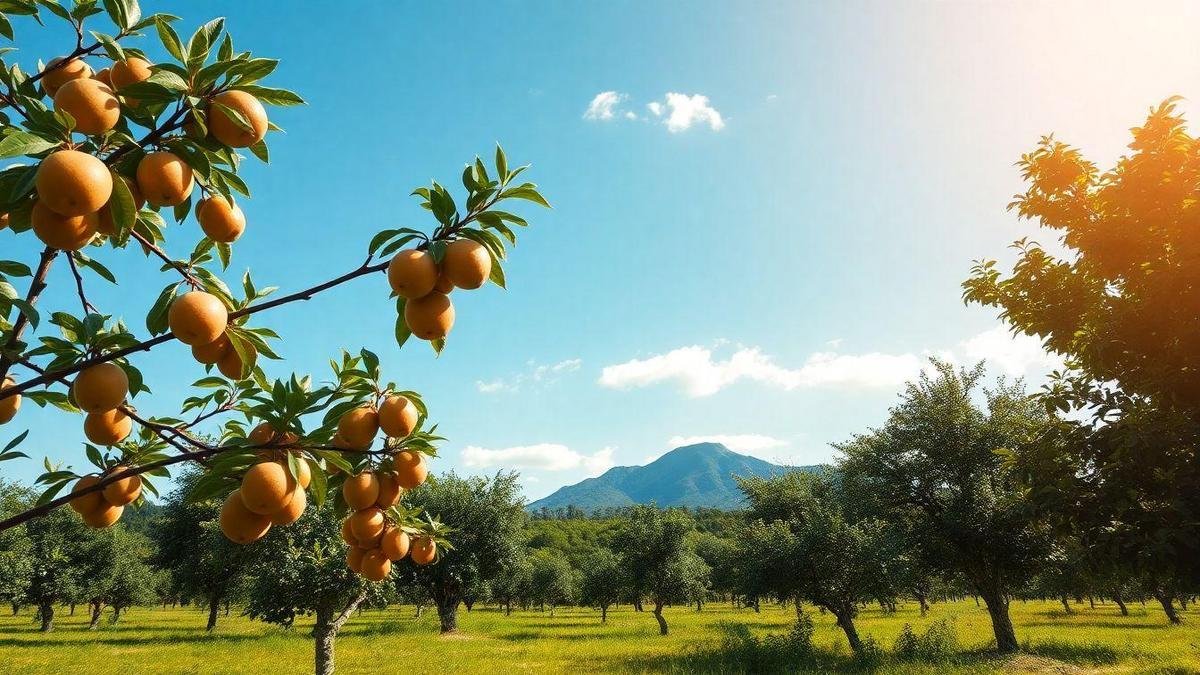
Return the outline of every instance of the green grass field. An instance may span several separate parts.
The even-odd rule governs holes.
[[[659,637],[653,616],[624,607],[609,613],[609,623],[601,626],[598,611],[561,609],[553,616],[537,612],[515,612],[510,618],[491,608],[460,612],[460,635],[438,636],[436,617],[431,610],[417,620],[410,606],[363,612],[348,623],[336,645],[339,673],[512,671],[531,672],[735,672],[747,669],[746,662],[724,651],[725,638],[743,623],[756,635],[787,632],[795,615],[777,606],[764,607],[761,614],[712,604],[700,613],[682,606],[667,610],[672,634]],[[906,621],[919,630],[938,619],[952,617],[963,651],[949,661],[905,660],[886,654],[877,667],[883,672],[1200,673],[1200,611],[1189,609],[1183,626],[1169,627],[1157,607],[1132,604],[1130,617],[1120,617],[1113,605],[1079,606],[1072,616],[1053,603],[1013,603],[1014,621],[1026,651],[1016,657],[999,658],[985,652],[990,635],[986,613],[970,602],[936,605],[924,620],[911,604],[890,616],[870,609],[861,616],[860,633],[873,638],[888,653]],[[205,614],[193,608],[159,609],[135,608],[118,623],[88,632],[82,608],[73,618],[60,611],[53,634],[40,634],[30,611],[0,618],[0,671],[7,673],[78,672],[82,666],[138,673],[311,673],[312,649],[306,623],[288,631],[235,616],[223,617],[215,635],[203,632]],[[865,670],[849,658],[846,640],[828,615],[816,615],[817,666],[818,670]]]

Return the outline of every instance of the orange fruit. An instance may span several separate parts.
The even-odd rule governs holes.
[[[106,486],[103,492],[105,501],[116,506],[123,506],[131,503],[137,499],[142,489],[142,483],[140,475],[133,475],[116,481]],[[120,466],[113,470],[114,474],[124,470],[126,466]]]
[[[226,334],[222,333],[222,335],[212,342],[191,346],[192,355],[197,362],[204,364],[217,364],[227,352],[233,351],[231,343]],[[269,440],[270,436],[266,438]]]
[[[385,398],[378,411],[379,425],[387,436],[395,438],[405,438],[415,430],[419,417],[419,412],[414,404],[406,397],[399,395],[393,395]]]
[[[197,205],[196,216],[206,236],[215,242],[222,243],[231,243],[237,240],[244,231],[246,223],[244,214],[241,209],[236,203],[232,204],[223,195],[215,194],[204,199]]]
[[[82,249],[93,239],[99,228],[99,220],[97,214],[91,213],[78,216],[62,216],[49,208],[39,199],[34,205],[31,214],[31,224],[35,235],[46,245],[60,250],[73,251]]]
[[[75,57],[62,66],[49,71],[42,77],[41,82],[47,94],[52,97],[62,85],[70,81],[92,76],[92,69],[85,62]],[[62,61],[62,57],[57,57],[52,59],[46,64],[47,68],[54,66]]]
[[[361,566],[361,572],[364,577],[371,581],[380,582],[389,575],[391,568],[391,562],[383,552],[376,547],[365,552],[362,557]]]
[[[113,505],[106,502],[102,501],[100,506],[94,510],[81,513],[82,518],[87,525],[91,527],[100,529],[109,527],[118,521],[122,514],[124,506],[118,505]]]
[[[374,439],[379,429],[379,416],[375,409],[369,406],[361,406],[344,412],[338,422],[337,433],[345,441],[354,447],[360,447],[369,446]]]
[[[353,572],[362,574],[362,563],[365,552],[365,550],[356,546],[352,545],[348,548],[346,560],[347,565]]]
[[[59,150],[44,158],[38,168],[35,181],[39,200],[48,208],[62,216],[81,216],[95,213],[108,202],[112,191],[112,176],[107,166],[97,157],[75,150]]]
[[[294,491],[287,505],[282,509],[271,515],[270,518],[272,524],[282,526],[291,524],[301,517],[307,505],[307,499],[305,491],[298,486]]]
[[[374,474],[370,472],[363,472],[353,476],[349,476],[343,484],[342,491],[344,499],[349,507],[355,510],[368,508],[375,504],[379,495],[379,484]]]
[[[228,311],[220,299],[206,292],[194,290],[176,298],[172,303],[168,313],[168,321],[170,329],[177,339],[184,343],[192,346],[212,343],[222,336],[228,324]]]
[[[111,199],[110,202],[105,204],[97,213],[98,221],[98,231],[103,234],[113,236],[116,232],[115,224],[111,212]],[[142,196],[135,182],[128,178],[121,176],[122,180],[129,189],[134,200],[135,206],[135,211],[140,211],[145,204],[145,200]]]
[[[98,445],[113,445],[124,440],[132,432],[132,421],[120,408],[101,412],[89,413],[86,417],[84,423],[84,432],[89,441]]]
[[[6,423],[12,420],[15,416],[21,405],[22,399],[21,395],[17,394],[5,398],[0,400],[0,424]],[[15,380],[10,377],[6,377],[3,382],[3,386],[0,386],[0,392],[7,388],[15,386]]]
[[[240,490],[242,500],[248,510],[259,515],[270,515],[286,507],[296,490],[296,482],[278,462],[264,461],[251,466],[243,477]]]
[[[149,79],[152,74],[151,65],[148,61],[135,56],[129,56],[125,60],[115,62],[111,69],[110,78],[113,88],[119,92],[123,88],[129,85]],[[137,100],[130,99],[126,102],[136,106]]]
[[[424,454],[416,451],[403,450],[393,454],[393,470],[397,484],[406,489],[412,489],[424,483],[427,477],[428,469]]]
[[[488,251],[482,244],[470,239],[458,239],[447,245],[442,263],[442,274],[457,287],[465,289],[477,289],[486,282],[491,274],[492,260]]]
[[[359,510],[349,516],[351,531],[358,541],[372,541],[383,533],[386,524],[382,510],[374,506],[363,510]]]
[[[107,67],[98,71],[92,75],[92,78],[102,83],[111,88],[113,87],[111,79],[111,69]]]
[[[376,474],[379,485],[379,495],[376,501],[376,505],[385,509],[390,507],[399,502],[402,490],[393,473],[389,472],[381,472]]]
[[[106,362],[86,368],[78,374],[72,386],[72,391],[77,406],[85,412],[94,413],[109,411],[120,407],[128,394],[129,384],[127,375],[121,367],[111,362]]]
[[[271,519],[267,516],[249,511],[246,507],[239,489],[232,492],[225,501],[221,511],[219,520],[221,528],[226,537],[235,543],[248,544],[261,538],[268,532],[271,526]]]
[[[231,347],[221,357],[216,364],[219,371],[228,378],[235,380],[242,379],[243,360],[236,350]],[[251,364],[253,364],[257,353],[252,344],[244,343],[244,348],[246,348],[251,358]]]
[[[390,560],[395,561],[401,560],[408,554],[410,547],[410,541],[408,535],[401,528],[394,526],[389,526],[384,532],[380,547],[383,552]]]
[[[410,300],[424,296],[432,291],[438,279],[438,270],[432,256],[426,252],[415,249],[406,249],[398,252],[388,264],[387,275],[390,286],[397,294]]]
[[[54,107],[56,111],[68,113],[75,121],[75,131],[88,135],[102,134],[114,128],[120,119],[120,105],[114,92],[109,86],[95,79],[76,79],[68,82],[59,88],[54,96]]]
[[[157,151],[146,154],[139,163],[136,172],[137,183],[142,196],[153,206],[175,206],[184,203],[190,195],[194,184],[192,169],[178,156],[170,152]]]
[[[69,503],[71,508],[78,513],[82,514],[92,512],[97,510],[106,504],[102,491],[96,491],[72,499]],[[87,475],[78,479],[72,489],[72,493],[76,493],[82,490],[90,487],[96,484],[100,481],[100,477],[96,475]]]
[[[248,147],[263,140],[268,129],[268,122],[266,112],[261,103],[252,95],[243,91],[229,90],[216,95],[212,100],[214,105],[210,106],[207,118],[210,134],[222,144],[232,147]],[[239,125],[222,106],[237,111],[250,123],[252,130],[248,130]]]
[[[453,283],[448,279],[443,272],[438,278],[433,290],[448,295],[453,291],[455,287]]]
[[[436,559],[437,553],[436,544],[432,538],[424,536],[418,536],[412,541],[410,554],[413,562],[422,566],[430,564]]]
[[[404,319],[411,332],[419,338],[427,340],[433,340],[446,337],[453,326],[455,318],[454,308],[447,295],[433,291],[427,295],[407,302],[404,311]]]
[[[342,522],[341,534],[343,541],[348,545],[352,547],[357,546],[358,542],[357,538],[353,534],[350,528],[350,521],[348,517]]]

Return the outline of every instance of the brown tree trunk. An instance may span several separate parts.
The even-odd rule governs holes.
[[[602,623],[606,623],[606,618],[608,605],[604,604],[601,605],[602,615]]]
[[[1066,594],[1060,594],[1060,601],[1063,607],[1066,614],[1073,614],[1073,610],[1070,605]]]
[[[1155,591],[1155,597],[1160,603],[1170,623],[1177,626],[1183,622],[1176,612],[1173,603],[1171,594],[1161,591]]]
[[[981,593],[984,603],[987,607],[991,620],[998,651],[1002,653],[1011,653],[1018,651],[1018,645],[1013,626],[1009,613],[1009,602],[1001,591],[994,589],[990,589]]]
[[[93,601],[89,603],[90,615],[89,630],[94,630],[98,627],[101,615],[102,605],[99,601]]]
[[[41,632],[50,632],[53,630],[54,608],[51,602],[42,601],[39,605],[39,612],[41,623]]]
[[[833,610],[836,620],[837,625],[843,629],[852,650],[856,655],[862,652],[863,645],[853,620],[853,613],[851,608],[847,607],[839,610]]]
[[[211,632],[215,629],[218,620],[220,605],[220,598],[218,593],[214,592],[209,596],[209,610],[206,628],[206,632]]]
[[[440,629],[443,634],[457,632],[457,608],[461,601],[461,593],[456,584],[448,583],[435,584],[431,594],[436,606],[440,622]]]
[[[114,625],[118,623],[122,609],[120,606],[113,605],[113,611],[112,622]]]
[[[367,591],[364,589],[344,607],[342,611],[335,617],[333,607],[318,607],[316,614],[316,621],[312,633],[315,644],[315,675],[333,675],[335,668],[335,640],[340,629],[359,605],[365,599]]]
[[[1116,591],[1113,595],[1114,602],[1118,605],[1120,612],[1122,616],[1128,616],[1129,614],[1128,610],[1123,600],[1123,598],[1120,592]]]
[[[668,635],[668,626],[662,613],[663,607],[663,603],[660,601],[656,601],[653,613],[659,625],[660,631],[660,635]]]

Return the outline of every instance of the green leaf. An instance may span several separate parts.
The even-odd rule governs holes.
[[[300,96],[288,90],[264,87],[250,84],[237,84],[230,88],[240,90],[253,95],[263,104],[282,106],[302,105],[306,103]]]
[[[16,131],[0,140],[0,159],[26,155],[33,155],[44,152],[61,145],[61,141],[52,141],[25,131]]]
[[[127,183],[120,175],[110,170],[112,176],[113,190],[108,206],[110,216],[113,222],[114,232],[114,237],[119,241],[124,239],[132,228],[136,220],[138,210],[133,196]]]
[[[160,39],[169,54],[178,61],[182,63],[185,59],[183,51],[183,46],[178,36],[171,26],[165,21],[157,21],[155,24]]]
[[[506,288],[506,282],[504,272],[501,264],[497,259],[493,258],[489,280],[496,285],[503,289]]]
[[[500,199],[511,198],[522,199],[533,202],[548,208],[552,208],[550,204],[545,200],[532,184],[527,183],[520,186],[506,190],[500,194]]]
[[[395,327],[395,336],[398,347],[402,348],[412,334],[404,319],[404,313],[406,301],[402,296],[397,298],[397,317]]]
[[[173,283],[164,288],[153,305],[146,318],[146,328],[153,335],[157,335],[166,331],[168,326],[168,312],[171,304],[175,298],[178,285]]]
[[[496,144],[495,161],[495,165],[499,179],[503,183],[507,182],[508,173],[506,156],[500,144]]]

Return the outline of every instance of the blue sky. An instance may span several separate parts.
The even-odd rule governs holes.
[[[282,332],[284,364],[268,363],[268,374],[327,373],[326,361],[342,347],[376,350],[390,378],[423,392],[448,440],[434,470],[522,470],[531,499],[616,464],[639,464],[683,441],[714,437],[768,459],[812,464],[834,456],[828,445],[881,421],[901,385],[931,352],[966,362],[990,356],[1003,372],[1037,378],[1052,362],[1029,343],[1006,339],[991,311],[961,305],[959,285],[975,257],[1004,255],[1007,243],[1034,230],[1004,210],[1021,183],[1013,163],[1045,133],[1056,132],[1104,165],[1116,157],[1148,107],[1173,94],[1195,97],[1200,50],[1193,36],[1197,7],[1164,3],[988,3],[379,3],[327,13],[328,3],[193,2],[143,4],[183,16],[181,34],[213,16],[225,16],[238,47],[283,60],[268,84],[298,90],[310,105],[269,111],[287,133],[271,135],[272,165],[247,162],[244,174],[255,195],[243,204],[249,224],[226,278],[235,281],[248,265],[259,284],[297,290],[357,266],[374,231],[397,226],[429,227],[430,219],[407,193],[433,177],[454,186],[463,163],[500,141],[555,205],[554,211],[524,210],[533,222],[506,266],[509,287],[453,295],[459,317],[445,353],[438,359],[421,343],[397,351],[392,337],[393,307],[382,275],[271,313],[265,323]],[[120,290],[92,281],[92,302],[137,326],[167,278],[132,249],[95,253],[123,279]],[[171,414],[201,371],[181,345],[165,345],[137,359],[155,393],[134,403],[150,414]],[[82,421],[30,406],[4,432],[33,428],[29,449],[61,461],[81,457]],[[17,26],[18,59],[27,67],[71,48],[70,30],[42,31],[24,21]],[[31,236],[0,232],[2,257],[32,261],[38,247]],[[55,269],[46,306],[74,308],[68,271]],[[190,251],[200,232],[191,220],[168,231],[168,251]],[[33,462],[12,462],[4,473],[29,481],[40,469]]]

